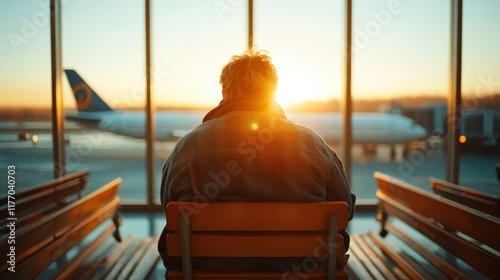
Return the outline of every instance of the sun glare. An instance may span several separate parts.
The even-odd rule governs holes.
[[[311,91],[314,86],[312,86],[313,81],[309,76],[303,72],[295,71],[286,71],[286,67],[285,70],[278,70],[279,79],[278,84],[278,88],[276,96],[276,102],[285,108],[290,105],[295,103],[299,103],[305,101],[314,97],[310,95],[313,94]]]

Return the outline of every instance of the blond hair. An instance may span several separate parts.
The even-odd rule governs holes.
[[[251,49],[239,55],[234,55],[226,66],[223,67],[220,77],[220,83],[225,96],[224,98],[229,97],[250,96],[254,97],[274,99],[275,94],[278,82],[278,78],[276,69],[266,51],[258,51]]]

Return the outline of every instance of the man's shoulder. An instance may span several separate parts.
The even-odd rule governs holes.
[[[312,140],[317,141],[317,143],[322,145],[325,144],[326,144],[324,140],[317,132],[310,128],[306,126],[290,121],[287,121],[291,124],[290,125],[294,127],[294,131],[298,134],[301,134],[307,138],[309,138]]]

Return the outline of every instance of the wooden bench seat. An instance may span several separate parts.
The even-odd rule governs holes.
[[[137,238],[133,236],[124,237],[119,244],[112,239],[107,237],[111,232],[107,232],[79,251],[78,255],[60,267],[50,279],[136,279],[147,279],[154,271],[156,265],[160,259],[157,249],[158,237]]]
[[[171,202],[166,206],[167,229],[166,245],[168,257],[182,257],[183,271],[169,271],[168,275],[169,279],[304,279],[296,277],[307,276],[307,279],[347,279],[348,276],[344,269],[348,257],[344,254],[343,238],[338,232],[347,228],[349,208],[345,202],[289,203],[209,203],[199,210],[196,204],[188,202]],[[279,272],[221,272],[193,271],[191,265],[191,257],[306,257],[306,266]],[[326,259],[328,264],[321,270],[308,271],[308,267],[320,268]]]
[[[379,201],[379,210],[377,217],[382,226],[380,235],[369,232],[351,235],[350,258],[346,269],[354,279],[375,279],[398,278],[421,279],[467,279],[479,277],[496,279],[500,272],[500,238],[500,219],[423,190],[396,178],[376,171],[374,175],[379,187],[377,194]],[[470,269],[457,269],[450,259],[459,259],[470,266]]]
[[[487,213],[496,217],[500,217],[500,197],[482,192],[469,188],[442,180],[436,178],[430,177],[429,181],[434,193],[459,203],[483,212]]]
[[[34,187],[18,192],[12,197],[16,198],[10,202],[14,202],[15,214],[17,218],[16,225],[18,228],[34,222],[42,217],[47,215],[80,198],[83,190],[86,187],[90,171],[87,169],[66,175]],[[6,227],[8,215],[8,197],[4,197],[0,199],[0,234],[6,233],[9,229]]]
[[[157,239],[153,237],[145,238],[136,238],[129,236],[122,239],[119,232],[119,227],[121,220],[119,213],[120,201],[117,192],[122,179],[118,178],[79,199],[67,203],[29,223],[15,226],[15,243],[10,244],[8,240],[9,232],[2,235],[0,246],[3,252],[14,252],[13,262],[9,263],[11,257],[6,254],[2,254],[0,268],[0,279],[31,279],[43,274],[43,278],[60,279],[109,279],[119,277],[123,279],[143,279],[151,273],[158,262],[159,258],[156,248]],[[70,250],[74,252],[73,257],[67,261],[65,257]]]

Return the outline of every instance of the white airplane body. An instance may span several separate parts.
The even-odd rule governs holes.
[[[145,138],[146,117],[144,113],[112,110],[88,85],[74,70],[65,70],[76,100],[77,100],[78,110],[77,114],[67,114],[66,119],[105,131],[137,138]],[[405,143],[415,140],[422,139],[427,136],[426,130],[411,119],[400,115],[381,113],[353,113],[352,117],[353,137],[353,143],[379,143],[390,144]],[[155,120],[156,140],[175,140],[187,133],[195,127],[200,124],[206,112],[188,112],[163,111],[156,113]],[[341,138],[341,132],[342,116],[337,113],[303,113],[299,114],[289,114],[289,120],[312,129],[329,142],[339,142]]]

